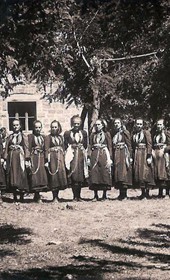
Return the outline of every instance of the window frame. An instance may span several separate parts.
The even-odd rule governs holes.
[[[9,128],[11,128],[11,123],[12,119],[19,118],[20,120],[24,119],[25,120],[24,125],[24,129],[22,129],[23,132],[28,133],[32,131],[32,127],[31,129],[29,125],[29,120],[32,119],[33,119],[33,121],[37,119],[37,102],[35,101],[20,101],[16,100],[18,101],[8,101],[7,105],[8,119],[8,127],[9,131],[13,131]],[[28,110],[27,113],[25,109],[24,115],[19,115],[20,113],[20,110],[18,110],[19,112],[14,112],[16,113],[11,116],[10,114],[10,110],[13,108],[8,108],[12,105],[16,106],[15,105],[19,104],[20,107],[22,104],[28,108],[32,105],[35,107],[32,109],[34,112],[34,114],[29,115],[29,111],[31,111],[32,110]],[[13,109],[14,111],[17,109]]]

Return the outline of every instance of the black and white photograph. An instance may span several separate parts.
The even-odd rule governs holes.
[[[170,280],[170,275],[170,0],[0,0],[0,280]]]

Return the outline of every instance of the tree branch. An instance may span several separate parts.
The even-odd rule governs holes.
[[[90,26],[93,21],[97,15],[99,11],[98,9],[95,14],[89,23],[84,30],[81,37],[80,36],[80,41],[82,39],[85,33]]]
[[[118,61],[132,59],[144,57],[153,56],[151,55],[155,56],[153,55],[157,56],[155,55],[159,52],[157,51],[152,52],[144,54],[138,55],[132,56],[134,55],[122,57],[116,58],[100,59],[101,62],[106,61]]]

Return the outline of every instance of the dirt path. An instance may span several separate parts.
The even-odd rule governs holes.
[[[50,203],[51,197],[50,193],[43,194],[44,203],[40,204],[36,204],[32,202],[32,197],[26,197],[26,203],[20,204],[12,203],[10,196],[0,207],[0,255],[1,259],[0,266],[0,279],[8,280],[9,279],[45,279],[57,279],[92,280],[129,279],[163,279],[170,279],[170,199],[153,199],[142,201],[133,198],[140,194],[138,192],[132,191],[128,192],[131,198],[122,202],[115,199],[117,195],[116,191],[109,192],[109,200],[96,202],[91,201],[93,194],[85,188],[83,191],[83,197],[87,197],[85,201],[77,203],[70,201],[72,197],[70,189],[65,191],[61,194],[64,200],[60,203]]]

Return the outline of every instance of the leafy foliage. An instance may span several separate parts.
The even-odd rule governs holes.
[[[8,95],[15,84],[24,79],[36,82],[44,92],[44,97],[47,97],[50,101],[58,99],[70,105],[72,102],[84,105],[91,115],[96,110],[95,118],[102,114],[107,120],[118,116],[126,118],[140,116],[155,120],[165,113],[168,117],[168,108],[170,103],[169,86],[169,35],[170,23],[169,12],[170,6],[168,1],[151,0],[147,1],[141,0],[100,0],[96,1],[66,0],[54,1],[46,0],[4,1],[1,8],[0,27],[1,44],[0,49],[0,80],[5,89],[4,98]],[[47,94],[47,87],[52,88]],[[139,53],[144,55],[138,58]],[[147,56],[148,52],[153,54]]]

